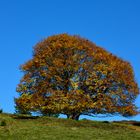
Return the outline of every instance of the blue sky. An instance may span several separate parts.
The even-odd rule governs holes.
[[[134,68],[135,76],[136,80],[140,87],[140,71],[139,73],[140,65],[139,61],[140,59],[140,7],[140,0],[11,0],[0,0],[0,20],[1,18],[0,27],[0,107],[6,112],[14,112],[14,103],[13,98],[18,95],[15,90],[18,83],[23,74],[19,71],[19,66],[28,60],[32,57],[32,47],[39,41],[51,35],[62,33],[77,34],[89,39],[98,45],[102,47],[116,55],[130,62]],[[140,107],[140,98],[139,96],[135,103]],[[140,120],[140,115],[129,119]],[[119,117],[118,116],[110,119],[123,119],[125,118]]]

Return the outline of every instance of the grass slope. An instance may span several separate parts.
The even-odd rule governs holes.
[[[78,121],[62,119],[46,117],[42,117],[34,119],[22,119],[16,119],[12,118],[10,114],[0,114],[0,124],[3,120],[7,123],[6,124],[5,126],[0,126],[0,140],[140,140],[140,127],[138,126],[133,126],[129,124],[119,123],[115,123],[99,122],[95,121],[83,120]]]

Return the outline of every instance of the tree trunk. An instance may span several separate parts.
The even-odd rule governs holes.
[[[79,120],[80,114],[79,114],[73,113],[75,114],[67,115],[67,118],[75,120]]]

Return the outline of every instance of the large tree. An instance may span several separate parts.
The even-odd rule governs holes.
[[[17,91],[20,93],[20,97],[15,99],[16,106],[22,110],[27,111],[39,111],[48,114],[66,114],[68,118],[76,119],[77,121],[81,114],[91,115],[102,114],[120,114],[124,116],[131,116],[137,114],[137,109],[134,102],[139,93],[138,85],[135,81],[133,71],[130,63],[119,58],[108,52],[104,49],[97,46],[88,40],[82,38],[78,36],[71,36],[67,34],[62,34],[58,35],[51,36],[44,40],[38,43],[34,48],[33,54],[33,58],[21,66],[21,70],[23,71],[24,75],[17,87]]]

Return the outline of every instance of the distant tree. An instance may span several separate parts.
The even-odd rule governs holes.
[[[21,66],[21,70],[23,71],[24,75],[17,87],[17,92],[20,92],[20,97],[15,100],[16,105],[24,110],[29,111],[39,111],[46,112],[46,114],[66,114],[68,118],[78,120],[80,115],[84,114],[88,115],[107,114],[120,114],[124,116],[131,116],[137,114],[137,109],[134,102],[139,93],[138,86],[134,79],[133,71],[131,65],[127,62],[113,55],[102,48],[97,46],[88,40],[82,38],[78,36],[71,36],[67,34],[61,34],[52,36],[38,43],[34,48],[33,54],[33,58]]]
[[[45,111],[41,110],[41,112],[40,112],[42,116],[45,116],[58,118],[60,115],[61,114],[57,114],[51,113],[53,114],[48,113],[44,110]]]
[[[0,113],[3,113],[3,111],[4,110],[0,109]]]

